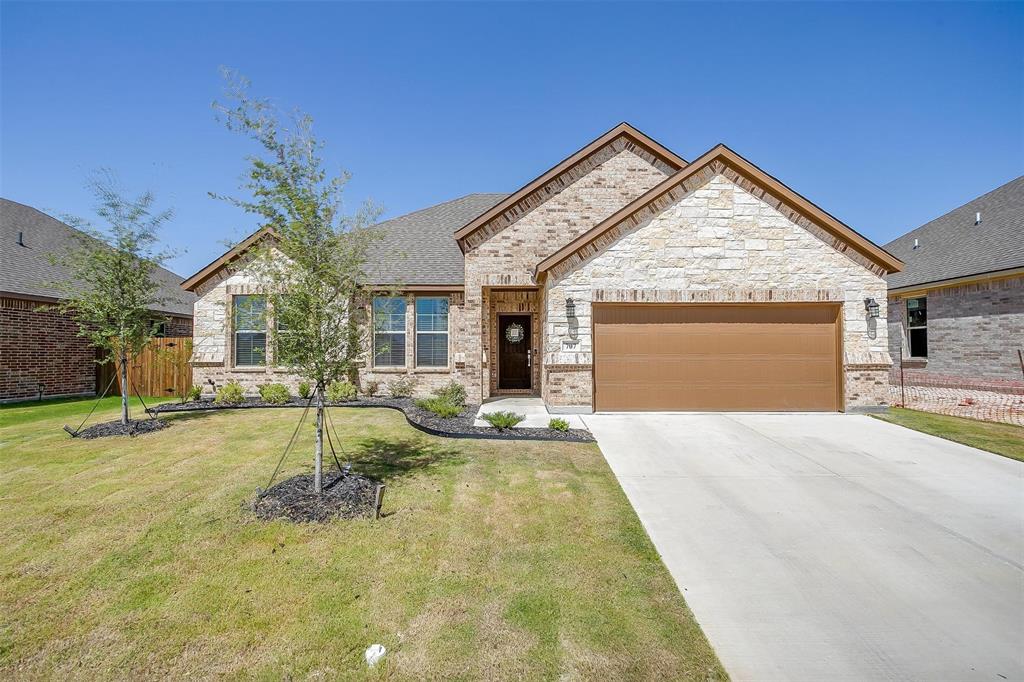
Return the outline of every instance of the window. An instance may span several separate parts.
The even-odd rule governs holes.
[[[374,353],[374,365],[380,367],[403,367],[405,363],[405,331],[406,303],[403,297],[375,297],[373,301]]]
[[[237,295],[233,299],[234,317],[234,353],[236,366],[263,366],[266,362],[266,298],[261,295]]]
[[[907,325],[910,356],[927,358],[928,354],[927,325],[927,301],[926,297],[907,299]]]
[[[416,299],[416,365],[420,367],[448,367],[448,322],[449,302],[446,297],[425,297]]]

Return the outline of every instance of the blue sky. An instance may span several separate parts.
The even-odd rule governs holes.
[[[163,234],[169,245],[184,252],[169,265],[186,276],[222,253],[224,239],[237,239],[257,227],[251,217],[206,195],[235,190],[250,146],[216,123],[210,104],[220,93],[219,65],[234,67],[252,79],[256,92],[312,113],[332,164],[355,174],[348,193],[352,206],[371,196],[392,216],[472,192],[512,191],[623,119],[688,159],[721,141],[880,244],[1024,172],[1024,4],[755,4],[271,3],[1,3],[0,8],[0,114],[0,194],[56,214],[89,215],[91,200],[82,183],[93,168],[113,167],[131,190],[151,189],[178,214]]]

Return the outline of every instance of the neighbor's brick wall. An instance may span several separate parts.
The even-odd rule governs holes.
[[[525,200],[468,240],[465,261],[465,312],[458,335],[465,340],[466,380],[474,388],[471,394],[481,399],[491,395],[491,371],[496,360],[488,329],[490,316],[486,290],[490,288],[535,287],[533,271],[537,263],[664,179],[670,170],[664,164],[620,138],[595,153],[589,160]],[[534,347],[534,357],[541,353],[541,347]],[[542,373],[542,382],[547,379],[547,373]]]
[[[581,395],[593,358],[591,331],[591,305],[592,301],[703,302],[833,301],[842,304],[847,407],[883,405],[887,402],[886,388],[888,360],[885,324],[867,320],[863,299],[871,297],[879,302],[884,320],[886,288],[885,280],[858,260],[840,252],[773,206],[720,173],[708,173],[705,181],[635,226],[625,224],[603,239],[600,248],[550,271],[546,284],[548,302],[544,364],[579,367],[566,393],[552,383],[546,399],[555,405],[590,404],[589,396]],[[569,297],[575,301],[575,320],[567,317],[565,301]]]
[[[888,312],[890,354],[897,363],[900,356],[900,346],[904,348],[904,379],[907,384],[982,386],[993,386],[1005,382],[1015,383],[1024,380],[1017,351],[1024,348],[1024,276],[936,289],[926,292],[928,327],[928,359],[910,358],[906,338],[906,296],[890,297]],[[893,370],[893,380],[898,381],[898,363]]]

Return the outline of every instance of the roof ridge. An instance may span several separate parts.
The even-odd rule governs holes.
[[[885,244],[886,247],[895,243],[926,228],[934,223],[943,219],[973,203],[977,202],[1017,182],[1024,180],[1024,175],[1020,175],[1004,183],[953,208],[941,214],[898,236]]]
[[[387,219],[373,225],[372,227],[376,227],[384,225],[388,223],[416,215],[472,197],[477,196],[508,196],[508,193],[495,193],[473,192],[435,204]]]

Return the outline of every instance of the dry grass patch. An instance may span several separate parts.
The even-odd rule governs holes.
[[[725,675],[595,444],[444,440],[426,436],[408,427],[401,414],[386,410],[331,409],[345,449],[359,471],[387,482],[383,519],[308,525],[257,521],[244,508],[257,486],[264,486],[300,412],[293,409],[171,415],[169,429],[132,439],[72,441],[59,428],[76,413],[66,404],[0,411],[0,501],[6,513],[0,533],[0,678],[94,679],[216,677],[333,679],[488,678],[722,679]],[[281,476],[307,471],[313,435],[310,428]],[[361,660],[366,645],[380,642],[389,649],[383,663],[371,672]]]

